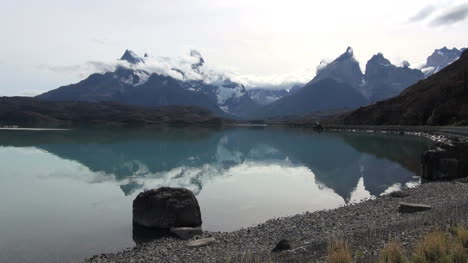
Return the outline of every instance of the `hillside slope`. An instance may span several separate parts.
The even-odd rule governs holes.
[[[0,97],[0,126],[5,125],[17,125],[23,127],[72,127],[95,126],[128,126],[132,127],[137,126],[170,125],[221,125],[228,120],[217,117],[207,110],[193,106],[189,107],[176,106],[164,107],[148,107],[132,106],[107,102],[92,103],[88,102],[71,102],[47,101],[26,97]]]
[[[323,110],[348,108],[351,109],[366,104],[365,98],[357,91],[347,84],[339,82],[333,79],[323,79],[305,86],[301,89],[293,94],[284,97],[264,107],[256,112],[258,117],[283,116],[302,115]]]

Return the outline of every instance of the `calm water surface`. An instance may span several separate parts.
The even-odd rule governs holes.
[[[143,130],[30,130],[0,130],[0,262],[63,262],[78,261],[93,254],[114,251],[132,246],[140,239],[132,230],[131,208],[133,199],[143,190],[163,186],[185,187],[194,191],[201,206],[204,230],[230,231],[257,224],[272,218],[336,207],[374,197],[405,187],[418,185],[420,170],[420,154],[429,147],[429,141],[420,138],[394,135],[347,133],[315,133],[309,130],[268,128],[240,128],[225,130],[181,129]]]

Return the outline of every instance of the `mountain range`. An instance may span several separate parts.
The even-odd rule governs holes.
[[[331,189],[348,202],[360,179],[364,180],[366,189],[374,196],[378,196],[397,183],[403,185],[412,180],[412,174],[420,175],[419,158],[413,158],[427,147],[422,141],[409,136],[396,141],[390,137],[381,135],[349,134],[339,133],[320,135],[298,129],[232,129],[224,130],[193,128],[189,129],[74,129],[67,132],[67,137],[60,132],[37,133],[33,136],[26,136],[22,133],[5,133],[0,139],[0,147],[33,147],[50,153],[63,159],[76,161],[92,171],[100,174],[104,180],[115,181],[115,186],[120,188],[126,195],[141,191],[150,186],[154,187],[155,182],[170,182],[172,186],[188,188],[197,194],[213,179],[231,175],[224,172],[234,167],[254,163],[265,165],[283,163],[290,167],[306,167],[314,173],[314,179],[320,185]],[[334,156],[342,160],[339,166],[329,156]],[[325,146],[328,154],[322,154]]]
[[[149,56],[140,57],[130,50],[126,50],[120,60],[124,64],[119,64],[113,72],[97,73],[90,76],[86,79],[75,84],[64,86],[37,96],[39,99],[57,101],[81,101],[94,102],[109,101],[132,105],[143,106],[197,106],[205,108],[216,114],[226,117],[232,117],[241,116],[258,105],[248,96],[247,91],[243,85],[233,82],[228,78],[219,75],[215,81],[208,83],[200,79],[189,78],[183,70],[176,68],[171,69],[172,73],[180,74],[180,79],[168,75],[152,73],[139,66],[147,60]],[[192,51],[190,55],[194,59],[189,73],[197,74],[202,78],[204,73],[201,69],[205,62],[198,51]]]
[[[385,100],[369,106],[360,108],[350,113],[343,115],[336,121],[341,124],[351,125],[429,125],[433,126],[450,125],[468,125],[468,50],[465,50],[459,59],[433,75],[404,90],[399,96]]]
[[[318,68],[316,76],[312,80],[299,90],[279,99],[257,111],[258,117],[264,117],[286,115],[305,115],[312,112],[335,109],[353,109],[383,99],[398,95],[401,91],[424,77],[423,73],[416,69],[411,69],[408,64],[400,67],[391,64],[381,53],[374,56],[367,62],[365,75],[363,74],[357,61],[354,56],[353,49],[349,46],[345,52],[329,64],[323,64]]]
[[[395,66],[380,53],[373,56],[366,64],[365,73],[362,72],[359,64],[355,58],[352,47],[348,47],[344,53],[330,63],[323,63],[319,66],[315,77],[306,84],[293,87],[288,90],[247,89],[244,85],[235,82],[221,73],[211,71],[205,65],[205,60],[198,51],[192,49],[188,65],[174,66],[164,72],[151,70],[152,57],[146,54],[142,58],[129,49],[125,51],[113,71],[93,74],[78,83],[60,87],[40,95],[36,98],[51,101],[76,101],[97,102],[110,101],[125,104],[141,106],[196,106],[205,108],[219,116],[236,119],[252,119],[280,117],[296,115],[300,116],[319,111],[350,110],[396,96],[406,88],[438,71],[451,63],[462,52],[457,49],[450,50],[446,48],[435,50],[421,70],[410,68],[409,63],[404,62],[402,66]]]
[[[255,88],[253,89],[248,90],[248,94],[251,98],[253,100],[258,104],[263,106],[271,103],[287,95],[290,91],[283,89],[276,90],[274,89]]]

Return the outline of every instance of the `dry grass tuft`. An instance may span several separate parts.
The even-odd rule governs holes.
[[[450,241],[448,235],[440,231],[438,231],[429,233],[425,236],[423,238],[419,243],[416,249],[414,257],[414,262],[418,263],[435,262],[447,262],[450,252]]]
[[[448,234],[438,231],[429,233],[421,240],[416,249],[412,262],[417,263],[468,263],[468,250],[466,246],[468,242],[468,231],[462,227],[456,227],[453,232],[454,236],[452,237]]]
[[[466,250],[461,243],[455,243],[452,249],[452,254],[451,258],[453,263],[468,263],[468,255]]]
[[[404,255],[403,251],[400,245],[394,241],[393,241],[389,243],[381,250],[379,259],[378,263],[403,263],[407,262],[407,260]]]
[[[461,226],[457,227],[456,227],[454,232],[456,238],[458,242],[460,242],[462,246],[466,249],[468,249],[468,230],[464,227],[459,227]]]
[[[328,251],[328,258],[327,262],[330,263],[351,263],[352,261],[352,255],[347,242],[346,241],[334,239],[329,242]]]

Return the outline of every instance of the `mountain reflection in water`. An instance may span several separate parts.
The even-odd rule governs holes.
[[[152,187],[164,186],[185,187],[199,194],[206,183],[216,177],[225,176],[227,171],[243,164],[278,164],[282,166],[293,167],[305,166],[313,172],[317,184],[332,189],[346,201],[350,201],[352,193],[360,181],[365,183],[365,190],[375,197],[383,193],[390,187],[416,181],[414,177],[420,175],[419,155],[428,147],[427,142],[419,138],[393,135],[350,133],[324,133],[320,134],[307,130],[280,129],[255,127],[248,129],[215,130],[201,129],[121,130],[79,130],[48,132],[21,131],[5,132],[0,138],[0,146],[33,147],[44,150],[61,158],[75,161],[100,174],[95,181],[110,180],[119,182],[121,189],[126,196]]]
[[[430,146],[428,141],[417,137],[376,134],[344,133],[316,133],[311,130],[255,127],[211,130],[207,129],[138,129],[44,131],[0,131],[0,200],[5,200],[0,206],[0,261],[11,261],[15,257],[20,262],[28,261],[18,255],[33,259],[37,262],[67,262],[98,253],[114,251],[151,238],[132,228],[131,209],[132,201],[140,191],[161,186],[185,187],[194,191],[200,204],[204,230],[230,231],[260,223],[272,218],[323,209],[332,209],[350,202],[356,202],[419,183],[420,154]]]

